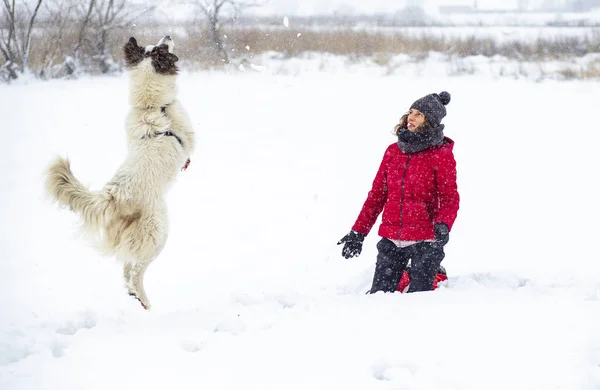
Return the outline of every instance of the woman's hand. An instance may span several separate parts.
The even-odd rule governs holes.
[[[440,222],[436,223],[434,228],[435,236],[435,243],[440,247],[442,247],[448,243],[449,239],[449,229],[447,224],[443,222]]]
[[[364,235],[358,232],[352,231],[346,235],[336,244],[339,245],[345,243],[342,252],[342,256],[347,259],[354,257],[358,257],[362,250],[362,246],[364,239]]]

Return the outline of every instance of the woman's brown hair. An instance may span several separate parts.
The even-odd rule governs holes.
[[[397,135],[402,130],[407,128],[407,119],[409,114],[407,111],[400,119],[400,123],[395,126],[394,129],[394,134]],[[429,121],[428,121],[426,117],[424,123],[415,130],[417,132],[425,131],[431,128],[432,127]]]

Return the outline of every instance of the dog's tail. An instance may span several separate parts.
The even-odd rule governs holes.
[[[53,201],[57,202],[62,206],[67,206],[81,217],[85,229],[89,231],[97,231],[111,212],[112,207],[114,203],[110,194],[104,191],[99,191],[93,192],[88,190],[73,174],[70,168],[70,161],[61,157],[57,157],[48,167],[45,185],[47,193]]]

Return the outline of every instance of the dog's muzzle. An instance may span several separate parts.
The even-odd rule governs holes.
[[[158,46],[163,45],[161,44],[166,44],[168,48],[168,52],[171,53],[173,53],[174,46],[175,46],[174,42],[170,36],[168,35],[160,39],[157,45]]]

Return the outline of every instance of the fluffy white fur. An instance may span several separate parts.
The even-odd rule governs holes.
[[[129,294],[135,296],[147,310],[151,307],[143,285],[144,273],[148,266],[160,253],[166,242],[168,233],[168,218],[164,194],[194,150],[194,133],[186,112],[176,98],[176,74],[158,74],[154,68],[151,57],[147,57],[128,69],[130,77],[130,110],[126,119],[126,131],[128,143],[128,153],[125,160],[109,182],[99,191],[88,191],[72,173],[69,161],[60,157],[51,163],[47,171],[46,188],[51,198],[63,206],[67,206],[81,217],[85,231],[92,234],[96,242],[100,242],[102,253],[115,256],[124,262],[124,278]],[[173,49],[172,41],[167,36],[169,52]],[[145,47],[146,53],[155,46]],[[164,43],[165,37],[158,44]]]

